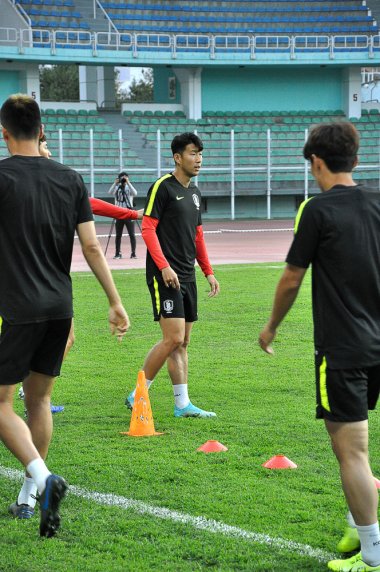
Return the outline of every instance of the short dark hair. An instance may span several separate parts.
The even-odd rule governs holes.
[[[201,139],[195,134],[191,132],[186,132],[181,134],[174,137],[171,143],[171,148],[173,156],[177,153],[182,153],[185,149],[188,144],[193,144],[197,147],[198,151],[203,151],[203,144]]]
[[[40,108],[35,100],[28,94],[12,94],[4,103],[1,108],[0,115],[0,121],[2,125],[15,139],[26,140],[36,139],[39,135],[41,127],[41,117]]]
[[[342,121],[315,125],[311,130],[303,150],[304,159],[312,160],[312,154],[323,160],[330,171],[334,173],[345,172],[351,172],[354,168],[359,147],[359,134],[354,125],[346,121]]]
[[[121,179],[123,177],[128,177],[128,173],[124,171],[123,171],[119,173],[118,178],[119,179]]]

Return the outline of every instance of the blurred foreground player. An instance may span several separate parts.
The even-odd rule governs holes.
[[[380,385],[380,196],[378,192],[355,184],[352,177],[352,170],[357,164],[359,137],[353,125],[347,122],[318,125],[311,130],[304,148],[304,157],[311,162],[311,171],[323,193],[302,203],[296,218],[294,239],[287,256],[287,266],[278,284],[271,316],[259,337],[260,347],[268,353],[274,353],[270,345],[276,335],[276,330],[295,300],[308,266],[312,264],[312,288],[317,396],[317,418],[323,418],[339,465],[343,490],[350,510],[349,521],[351,528],[337,546],[340,551],[352,551],[361,547],[361,551],[349,559],[329,561],[328,569],[338,572],[363,572],[380,570],[380,539],[378,517],[378,494],[368,460],[368,410],[376,407]]]
[[[19,94],[8,97],[1,109],[0,116],[3,137],[11,156],[0,162],[0,314],[2,321],[0,340],[0,438],[5,445],[24,466],[36,485],[40,496],[40,536],[54,536],[60,526],[59,505],[68,487],[63,478],[50,472],[45,464],[52,433],[52,418],[50,408],[50,398],[55,379],[59,375],[72,317],[72,294],[70,271],[74,233],[77,229],[84,256],[105,291],[110,304],[109,317],[111,331],[121,338],[127,331],[129,322],[97,239],[86,189],[80,176],[73,170],[39,155],[39,139],[42,135],[40,111],[36,101],[27,95]],[[14,389],[19,380],[23,380],[26,407],[28,411],[28,426],[13,410]]]
[[[194,265],[197,260],[210,286],[209,297],[219,294],[219,285],[209,261],[203,234],[201,216],[201,196],[197,187],[191,183],[191,179],[198,174],[201,167],[203,143],[194,133],[184,133],[174,138],[171,145],[175,166],[173,173],[164,175],[153,184],[149,190],[142,225],[142,235],[147,247],[146,276],[152,299],[154,318],[161,325],[162,339],[148,353],[143,366],[148,388],[161,368],[166,362],[173,387],[175,402],[174,413],[175,417],[216,417],[215,413],[203,410],[193,405],[188,397],[188,357],[187,350],[194,321],[198,320],[197,311],[197,290]],[[131,410],[134,402],[134,391],[128,395],[125,403]]]

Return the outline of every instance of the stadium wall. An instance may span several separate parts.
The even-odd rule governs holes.
[[[342,77],[343,73],[343,68],[326,68],[322,67],[295,69],[286,66],[281,68],[270,67],[263,69],[242,68],[228,69],[208,68],[203,70],[202,77],[202,111],[275,111],[303,110],[318,109],[343,109]]]
[[[172,103],[181,104],[181,93],[180,84],[172,68],[155,67],[154,70],[154,103]]]

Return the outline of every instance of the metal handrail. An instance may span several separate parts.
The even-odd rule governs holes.
[[[96,5],[98,6],[105,17],[107,19],[109,27],[109,32],[112,26],[115,32],[119,32],[117,28],[108,14],[103,7],[99,0],[94,0],[96,1]]]
[[[94,51],[98,48],[132,51],[134,57],[138,57],[138,53],[148,49],[164,50],[171,53],[171,58],[176,58],[177,52],[184,50],[203,51],[208,50],[211,59],[215,57],[216,52],[224,52],[236,50],[240,52],[251,52],[251,58],[256,58],[256,53],[261,51],[289,53],[294,60],[298,51],[303,50],[319,52],[329,50],[330,57],[334,57],[334,50],[368,50],[369,57],[374,57],[374,51],[380,51],[380,33],[369,35],[364,34],[326,35],[309,34],[301,35],[244,35],[222,34],[213,35],[199,34],[145,33],[120,32],[113,26],[116,31],[108,32],[93,32],[81,30],[55,29],[55,30],[32,28],[28,23],[28,29],[19,29],[20,49],[25,48],[27,31],[31,47],[36,34],[44,38],[43,43],[48,47],[45,37],[50,36],[50,49],[55,53],[57,36],[61,45],[69,46],[73,45],[86,47],[92,44]],[[0,45],[7,45],[10,41],[5,35],[3,39],[0,35]],[[74,34],[79,34],[82,41],[78,41]],[[3,31],[15,29],[3,27]],[[22,7],[17,5],[23,13]]]

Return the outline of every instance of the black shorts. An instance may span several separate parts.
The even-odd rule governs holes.
[[[53,377],[59,375],[65,349],[71,325],[71,318],[29,324],[11,325],[4,319],[1,326],[0,345],[0,385],[12,385],[23,381],[31,371]]]
[[[198,317],[197,312],[197,289],[196,282],[185,282],[181,283],[180,290],[170,287],[166,287],[164,283],[154,277],[152,281],[147,283],[151,294],[154,317],[154,321],[159,321],[161,317],[168,318],[184,318],[186,322],[192,322],[197,321]]]
[[[327,367],[326,358],[317,354],[315,361],[316,377],[316,396],[317,400],[316,415],[318,419],[325,419],[337,422],[356,422],[368,419],[368,410],[375,410],[380,390],[380,365],[363,368],[347,369],[331,369]]]

